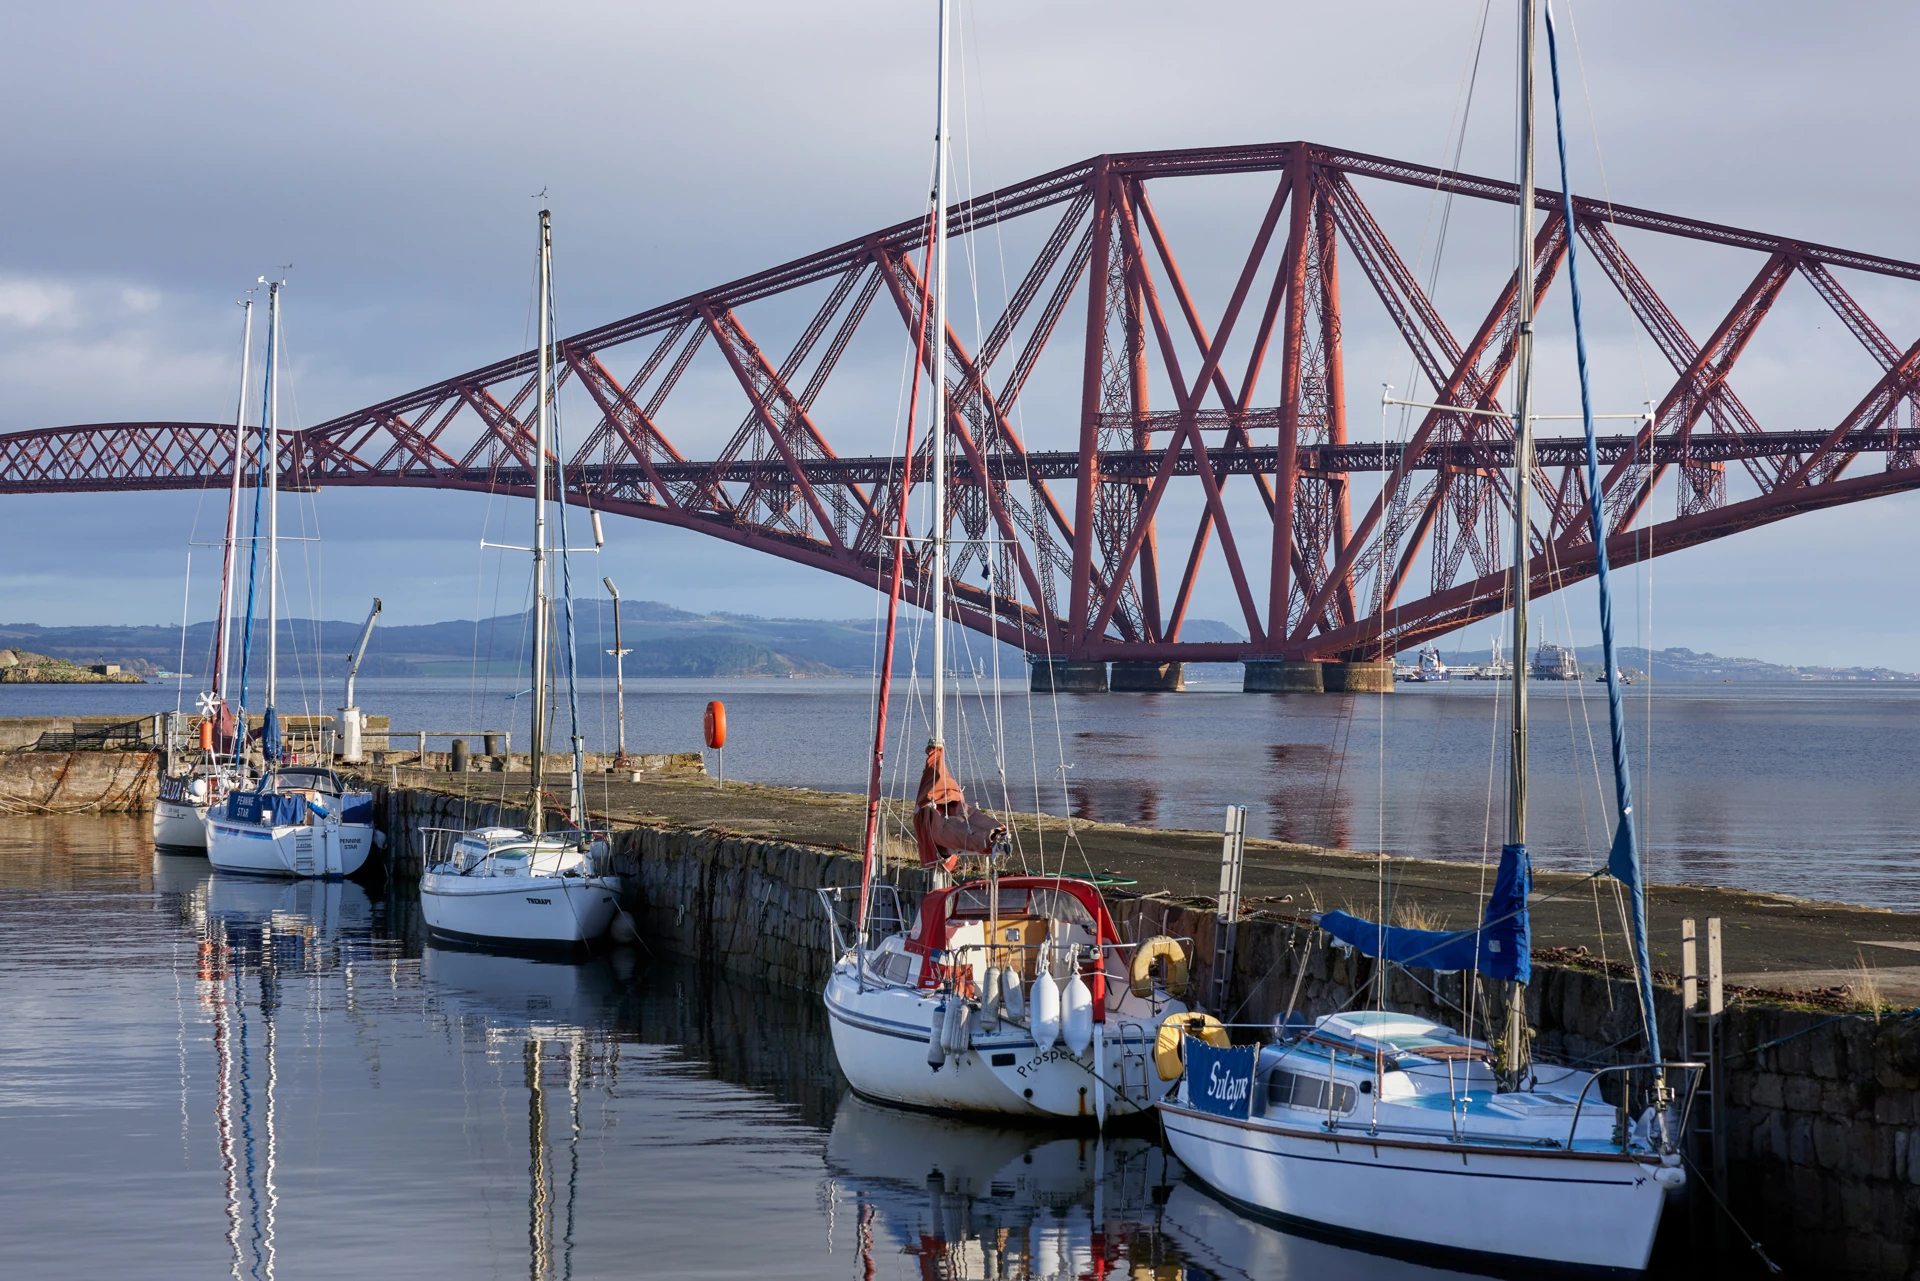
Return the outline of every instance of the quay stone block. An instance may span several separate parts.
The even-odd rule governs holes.
[[[1850,1156],[1849,1129],[1843,1122],[1824,1117],[1811,1121],[1811,1132],[1815,1161],[1822,1170],[1842,1170],[1848,1165]]]
[[[1751,1100],[1754,1106],[1769,1109],[1778,1109],[1786,1106],[1785,1098],[1786,1078],[1774,1072],[1755,1073],[1751,1078]]]
[[[1808,1055],[1813,1076],[1832,1082],[1841,1078],[1840,1052],[1840,1033],[1834,1036],[1809,1038]]]
[[[1811,1173],[1818,1163],[1813,1140],[1813,1118],[1804,1114],[1793,1114],[1787,1124],[1787,1143],[1785,1148],[1789,1161],[1799,1170]]]

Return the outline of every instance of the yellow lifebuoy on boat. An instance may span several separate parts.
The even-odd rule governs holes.
[[[1216,1017],[1200,1012],[1189,1012],[1169,1016],[1161,1023],[1156,1040],[1154,1056],[1155,1066],[1161,1080],[1176,1080],[1184,1070],[1184,1040],[1187,1035],[1196,1036],[1210,1046],[1225,1049],[1231,1044],[1227,1031]]]
[[[1182,945],[1173,938],[1163,935],[1149,938],[1135,949],[1130,971],[1131,991],[1134,996],[1145,999],[1153,997],[1154,988],[1152,968],[1156,960],[1164,958],[1166,963],[1165,988],[1170,992],[1181,992],[1187,987],[1189,971],[1187,955]]]

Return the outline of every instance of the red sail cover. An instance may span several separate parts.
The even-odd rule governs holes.
[[[962,789],[945,767],[943,746],[929,746],[916,798],[914,825],[921,865],[931,865],[948,856],[962,852],[987,853],[1005,828],[988,813],[972,809],[967,803]]]

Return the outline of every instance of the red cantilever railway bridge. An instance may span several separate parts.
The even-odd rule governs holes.
[[[1358,193],[1359,179],[1514,205],[1515,185],[1300,142],[1100,156],[953,206],[953,235],[1039,218],[1038,247],[976,351],[946,333],[955,518],[954,618],[1040,655],[1085,662],[1375,660],[1505,608],[1512,434],[1506,419],[1429,409],[1401,445],[1349,443],[1342,359],[1342,246],[1406,344],[1436,404],[1493,411],[1515,348],[1517,273],[1510,273],[1464,341],[1449,327]],[[1843,287],[1836,270],[1920,281],[1913,263],[1575,197],[1573,231],[1675,375],[1645,427],[1601,442],[1610,557],[1617,565],[1691,546],[1792,515],[1920,486],[1915,412],[1920,346],[1897,347]],[[585,387],[598,416],[564,471],[569,501],[696,531],[872,584],[900,548],[910,599],[930,596],[921,544],[889,539],[900,501],[901,459],[839,455],[815,402],[863,323],[910,336],[920,309],[926,222],[916,219],[559,341],[559,375]],[[526,353],[287,435],[281,469],[300,485],[408,486],[530,494],[533,354]],[[230,474],[230,425],[116,422],[0,435],[0,493],[199,488]],[[1796,274],[1810,284],[1879,365],[1879,377],[1812,430],[1764,431],[1733,391],[1728,377],[1768,310]],[[1266,173],[1275,182],[1223,312],[1210,322],[1198,309],[1148,190],[1163,180]],[[1620,230],[1751,251],[1758,271],[1704,341],[1688,333],[1623,248]],[[1594,572],[1578,439],[1542,439],[1530,593],[1548,593]],[[713,347],[745,403],[737,428],[711,461],[688,460],[665,428],[671,395],[701,348]],[[1082,341],[1054,344],[1078,361],[1079,414],[1070,449],[1033,450],[1015,429],[1015,406],[1063,321],[1082,314]],[[1250,639],[1238,644],[1180,639],[1202,559],[1217,546]],[[775,364],[748,333],[741,311],[784,294],[825,295],[786,357]],[[1558,192],[1541,192],[1532,270],[1543,297],[1562,273],[1570,237]],[[1176,480],[1199,488],[1197,517],[1168,540],[1162,500]],[[1230,512],[1222,491],[1237,476],[1259,496]],[[1673,515],[1649,506],[1668,479]],[[1171,389],[1172,406],[1149,406],[1149,389]]]

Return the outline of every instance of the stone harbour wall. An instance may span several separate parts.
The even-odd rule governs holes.
[[[1814,1010],[1750,1000],[1723,1016],[1723,1130],[1728,1170],[1725,1195],[1733,1212],[1773,1259],[1804,1276],[1920,1280],[1920,1019]],[[754,980],[818,991],[832,961],[829,921],[816,889],[859,885],[859,860],[848,852],[703,830],[648,824],[614,832],[612,869],[625,877],[625,900],[648,947]],[[1344,952],[1301,921],[1256,915],[1239,924],[1228,996],[1215,1012],[1232,1024],[1265,1025],[1290,1006],[1309,1018],[1349,1007],[1371,981],[1373,961]],[[1596,1067],[1639,1049],[1641,1020],[1636,989],[1628,979],[1588,966],[1537,961],[1526,1001],[1537,1056]],[[421,828],[524,823],[522,811],[418,790],[384,793],[390,867],[401,877],[418,873]],[[1217,919],[1206,906],[1112,892],[1108,902],[1122,934],[1137,941],[1158,933],[1190,941],[1192,992],[1210,1008]],[[1459,1027],[1464,1003],[1461,977],[1393,971],[1386,1003]],[[1666,1058],[1681,1057],[1680,994],[1662,987],[1655,997]],[[908,914],[931,881],[913,865],[888,873]],[[1745,1238],[1728,1227],[1728,1259],[1748,1256]],[[1696,1197],[1696,1222],[1713,1228],[1713,1210]]]
[[[0,751],[0,814],[31,815],[56,815],[86,813],[130,813],[150,811],[157,796],[160,777],[160,754],[156,752],[90,751],[62,752]]]

